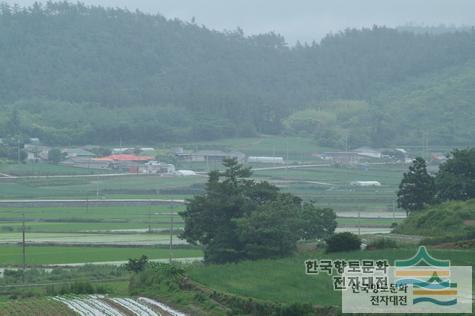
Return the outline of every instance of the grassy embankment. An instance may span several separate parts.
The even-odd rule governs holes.
[[[427,243],[434,243],[455,242],[475,239],[475,199],[467,201],[454,201],[432,206],[424,210],[412,213],[401,225],[400,223],[395,230],[396,233],[411,235],[418,235],[427,237],[424,241]]]
[[[325,258],[338,259],[388,259],[391,264],[396,259],[403,259],[412,257],[416,253],[416,248],[403,248],[401,249],[389,249],[369,251],[362,251],[328,254],[320,252],[311,252],[284,259],[274,260],[248,261],[235,264],[215,265],[193,265],[187,268],[187,275],[195,281],[215,290],[252,298],[284,303],[307,303],[321,305],[341,305],[341,293],[333,291],[331,278],[325,274],[320,274],[316,276],[309,276],[305,274],[304,261],[310,258],[321,259]],[[464,250],[449,250],[431,249],[430,253],[438,258],[450,259],[454,265],[472,265],[475,260],[475,252]]]

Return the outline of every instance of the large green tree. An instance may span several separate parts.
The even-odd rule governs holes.
[[[452,157],[442,164],[436,177],[437,197],[440,201],[455,200],[467,200],[475,197],[475,148],[471,148],[469,149],[457,150],[453,151],[451,155]]]
[[[205,192],[190,199],[186,209],[181,215],[184,219],[185,225],[184,231],[181,236],[191,243],[204,246],[205,261],[219,263],[250,259],[277,257],[288,255],[295,249],[297,240],[301,239],[320,238],[332,233],[336,227],[335,214],[331,209],[319,209],[310,204],[303,203],[300,198],[288,193],[281,193],[278,188],[266,182],[256,182],[250,179],[251,170],[241,165],[234,159],[226,159],[223,163],[225,167],[225,171],[214,171],[210,172]]]
[[[334,233],[337,225],[336,218],[336,214],[333,209],[327,208],[317,208],[314,204],[306,203],[301,207],[300,217],[301,223],[300,227],[301,231],[301,238],[308,240],[319,239],[323,239],[327,238]]]
[[[296,249],[296,243],[300,237],[299,231],[300,227],[299,222],[300,199],[288,194],[279,194],[276,199],[260,206],[254,211],[246,214],[241,218],[236,220],[238,236],[243,246],[243,252],[248,259],[254,259],[280,257],[289,255]]]
[[[48,161],[54,164],[56,164],[60,162],[63,158],[63,155],[60,149],[57,148],[53,148],[48,151]]]
[[[225,172],[211,170],[204,194],[195,196],[190,200],[185,211],[181,214],[185,222],[185,227],[182,237],[191,243],[203,245],[205,253],[205,260],[211,262],[226,262],[239,260],[242,256],[242,246],[238,237],[236,223],[232,220],[242,217],[245,213],[254,210],[259,201],[250,198],[249,194],[256,185],[252,180],[247,179],[251,174],[250,169],[244,167],[234,159],[224,160]],[[263,197],[262,204],[269,198]],[[270,196],[274,196],[274,192],[270,192]]]
[[[408,172],[404,173],[403,178],[399,186],[399,190],[397,194],[397,198],[398,206],[404,209],[408,213],[420,210],[434,201],[435,191],[435,185],[434,178],[428,174],[425,160],[421,157],[417,157],[410,166]]]

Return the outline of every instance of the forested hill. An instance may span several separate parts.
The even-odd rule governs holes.
[[[14,128],[24,135],[39,137],[50,143],[76,143],[117,142],[119,137],[126,141],[154,142],[250,135],[254,133],[282,133],[284,128],[282,121],[294,112],[316,106],[323,101],[345,99],[371,100],[383,90],[403,83],[410,79],[464,64],[475,57],[475,30],[434,35],[418,34],[380,27],[360,30],[351,30],[328,36],[317,44],[288,47],[283,37],[272,33],[247,37],[239,30],[224,33],[210,30],[202,26],[177,20],[168,20],[161,16],[61,2],[38,5],[25,9],[2,4],[0,10],[0,137],[12,133],[11,120],[13,109],[18,110],[20,125]]]

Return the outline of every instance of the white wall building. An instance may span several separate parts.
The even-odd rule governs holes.
[[[353,181],[349,183],[351,186],[368,187],[380,187],[381,185],[382,184],[378,181]]]
[[[285,164],[283,157],[275,157],[271,156],[267,157],[263,156],[251,156],[249,157],[248,158],[248,163],[258,163],[277,164]]]

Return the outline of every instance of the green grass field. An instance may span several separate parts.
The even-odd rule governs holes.
[[[240,262],[236,264],[210,265],[195,264],[187,268],[187,274],[194,280],[212,289],[242,296],[283,303],[308,303],[320,305],[341,305],[341,293],[333,291],[331,277],[325,274],[319,274],[315,276],[305,275],[304,263],[305,259],[321,259],[325,258],[338,259],[388,259],[391,264],[396,259],[404,259],[412,257],[416,251],[415,247],[406,249],[362,251],[328,254],[320,252],[311,252],[284,259]],[[431,249],[431,254],[438,258],[450,259],[453,265],[465,265],[471,266],[475,260],[475,252],[468,250],[443,250]]]
[[[27,265],[57,264],[114,261],[125,261],[131,258],[136,258],[145,255],[151,259],[164,259],[169,258],[170,254],[168,249],[144,247],[145,248],[135,247],[67,247],[37,246],[35,247],[27,247],[26,251]],[[0,266],[11,265],[18,265],[22,264],[22,248],[19,246],[0,246]],[[172,249],[172,258],[200,257],[203,255],[201,250],[197,249]]]

